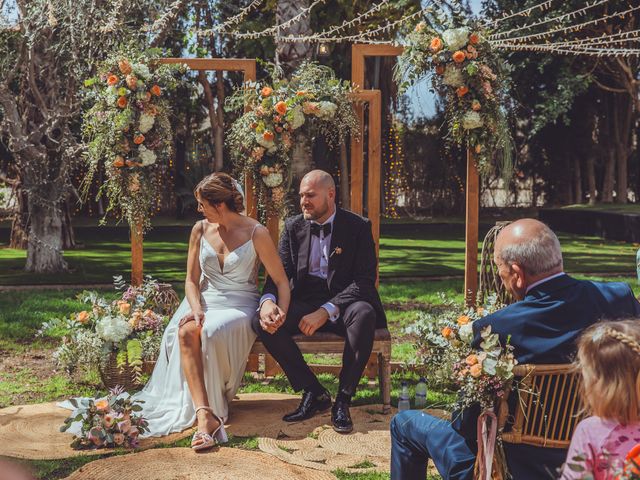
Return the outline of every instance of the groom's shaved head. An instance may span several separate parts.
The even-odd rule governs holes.
[[[335,183],[333,177],[328,173],[322,170],[317,169],[311,171],[304,176],[301,183],[304,182],[308,182],[312,184],[317,187],[320,187],[326,189],[335,189]]]
[[[309,220],[314,220],[321,223],[330,217],[335,211],[335,182],[330,174],[322,170],[312,170],[304,176],[300,184],[300,204],[304,217]]]

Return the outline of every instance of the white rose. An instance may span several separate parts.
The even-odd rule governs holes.
[[[447,47],[450,51],[454,51],[462,49],[468,42],[469,37],[469,33],[468,29],[464,28],[447,29],[442,35],[444,41]]]
[[[301,106],[297,106],[292,110],[292,114],[291,127],[294,131],[295,130],[302,126],[305,122],[305,117]]]
[[[446,67],[443,77],[443,83],[448,86],[456,88],[464,84],[464,80],[460,69],[452,65]]]
[[[96,327],[96,332],[103,340],[116,343],[126,339],[131,332],[131,327],[124,317],[116,316],[106,316],[97,321]]]
[[[143,166],[148,166],[152,165],[156,162],[157,158],[156,154],[151,150],[147,149],[143,144],[138,149],[139,157]]]
[[[139,126],[139,131],[143,134],[147,133],[153,126],[155,122],[155,118],[153,115],[149,115],[144,113],[142,113],[140,117]]]
[[[270,153],[272,153],[276,150],[276,146],[273,140],[266,140],[264,139],[262,134],[256,134],[256,141]]]
[[[270,188],[274,188],[277,187],[283,183],[283,175],[280,173],[269,173],[269,175],[263,176],[262,179],[265,184]]]
[[[334,117],[337,109],[337,105],[331,102],[327,101],[320,101],[319,104],[319,112],[318,116],[322,118],[326,119]]]
[[[464,341],[466,343],[471,344],[473,340],[474,335],[472,326],[473,322],[470,322],[461,326],[459,329],[459,333],[460,339]]]
[[[464,116],[462,121],[462,125],[465,130],[469,130],[481,127],[483,126],[483,121],[479,113],[474,111],[468,111]]]

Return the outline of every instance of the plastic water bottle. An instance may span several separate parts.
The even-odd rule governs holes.
[[[420,377],[419,381],[416,386],[415,391],[415,409],[422,409],[426,407],[426,401],[427,389],[426,380],[424,377]]]
[[[401,382],[401,391],[399,396],[398,407],[398,411],[410,410],[410,404],[408,386],[406,381]]]

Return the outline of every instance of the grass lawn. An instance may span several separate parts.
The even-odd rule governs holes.
[[[598,204],[594,205],[582,204],[575,204],[567,206],[561,208],[566,209],[575,210],[594,211],[598,211],[615,213],[619,213],[640,214],[640,204]]]
[[[0,285],[29,284],[60,284],[109,283],[114,275],[122,274],[126,276],[130,270],[130,246],[127,229],[105,228],[104,230],[78,228],[76,232],[80,248],[65,252],[65,257],[73,270],[70,274],[34,275],[23,272],[26,255],[24,251],[0,247]],[[382,235],[380,250],[380,274],[382,279],[396,277],[427,277],[460,276],[464,275],[464,226],[459,224],[404,224],[399,232]],[[635,269],[635,253],[638,247],[628,243],[578,235],[560,235],[567,271],[577,273],[632,273]],[[145,272],[163,281],[178,283],[184,281],[188,233],[188,227],[163,230],[157,229],[152,231],[146,239],[144,248]]]

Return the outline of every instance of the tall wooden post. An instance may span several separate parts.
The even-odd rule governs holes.
[[[478,284],[478,273],[477,269],[478,263],[479,209],[479,176],[476,162],[472,151],[468,148],[467,153],[467,171],[466,194],[466,225],[465,270],[464,290],[465,298],[465,304],[469,307],[475,307]]]
[[[140,286],[143,281],[143,241],[142,226],[139,221],[135,224],[130,226],[131,244],[131,263],[132,267],[131,272],[131,285],[136,286]]]

